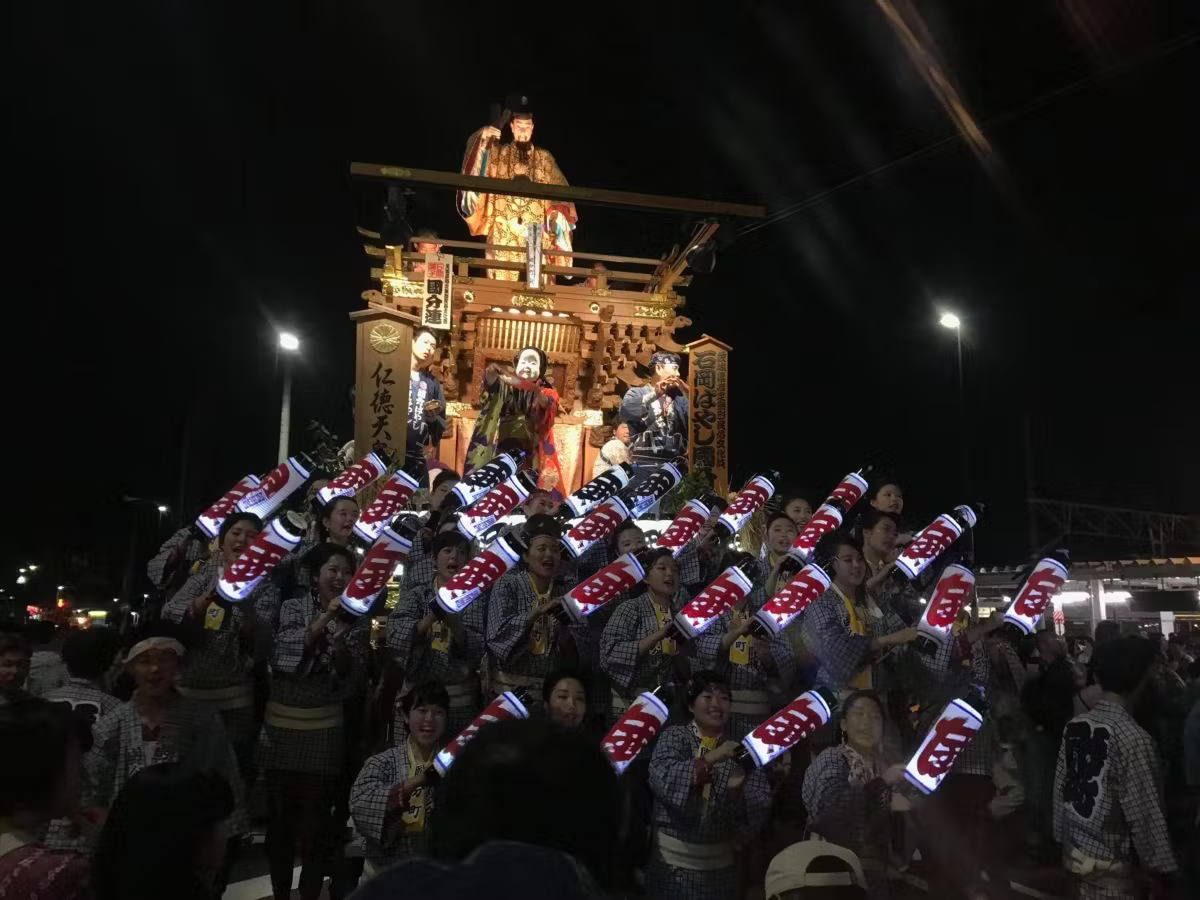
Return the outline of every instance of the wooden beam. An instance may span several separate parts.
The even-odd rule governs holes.
[[[457,173],[356,162],[351,162],[350,174],[373,178],[389,179],[479,192],[571,202],[587,203],[670,212],[678,212],[706,216],[729,216],[758,219],[766,217],[766,208],[756,205],[680,198],[613,190],[544,184],[525,180],[496,179]]]

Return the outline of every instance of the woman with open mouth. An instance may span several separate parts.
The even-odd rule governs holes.
[[[360,691],[368,672],[368,617],[349,622],[339,615],[340,597],[358,565],[352,550],[327,542],[308,552],[301,565],[311,578],[306,590],[282,603],[272,656],[272,677],[257,761],[266,772],[270,807],[267,842],[273,892],[277,900],[290,897],[294,859],[298,850],[302,865],[299,886],[301,900],[317,900],[325,877],[333,868],[331,852],[341,825],[332,810],[345,796],[345,700]]]
[[[435,755],[455,733],[447,729],[450,699],[443,685],[430,679],[419,683],[406,692],[401,701],[405,722],[404,731],[398,731],[393,748],[367,759],[353,786],[350,795],[350,809],[357,832],[364,838],[367,863],[363,875],[370,877],[380,870],[409,857],[424,854],[428,841],[428,825],[433,809],[434,791],[425,781]]]
[[[435,603],[437,592],[471,557],[471,545],[467,538],[457,531],[447,531],[437,535],[431,544],[436,570],[431,583],[413,585],[401,595],[387,621],[386,642],[406,677],[400,696],[407,696],[417,684],[429,681],[441,684],[449,696],[449,732],[456,734],[472,721],[480,709],[480,683],[477,673],[485,645],[485,602],[473,603],[460,615],[446,613]],[[396,734],[402,733],[398,723]]]

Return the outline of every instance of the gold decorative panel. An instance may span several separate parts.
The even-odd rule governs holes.
[[[574,323],[548,320],[544,317],[512,318],[500,318],[484,316],[478,319],[476,348],[481,349],[503,349],[515,351],[528,346],[538,347],[548,354],[557,353],[579,353],[581,338],[581,327]]]

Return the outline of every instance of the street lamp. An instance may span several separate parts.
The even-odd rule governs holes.
[[[19,574],[16,580],[17,585],[21,585],[26,584],[28,580],[24,574]]]
[[[161,514],[165,514],[169,511],[169,507],[164,504],[159,504],[157,507],[157,511]]]
[[[280,332],[278,336],[278,346],[284,352],[283,365],[284,379],[281,410],[278,455],[278,462],[283,463],[287,458],[290,427],[291,388],[292,373],[291,368],[291,354],[298,353],[300,346],[299,338],[295,334],[288,332]]]
[[[959,317],[952,312],[946,311],[940,316],[939,323],[942,327],[953,330],[956,338],[956,353],[958,392],[959,424],[964,432],[961,440],[963,489],[968,500],[971,490],[971,483],[968,453],[968,443],[966,434],[965,399],[962,345],[962,323]]]

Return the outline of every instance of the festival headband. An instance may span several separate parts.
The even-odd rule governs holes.
[[[138,656],[150,650],[169,650],[175,653],[178,657],[182,658],[186,652],[182,643],[173,638],[158,636],[144,639],[134,644],[126,655],[125,662],[130,663]]]

